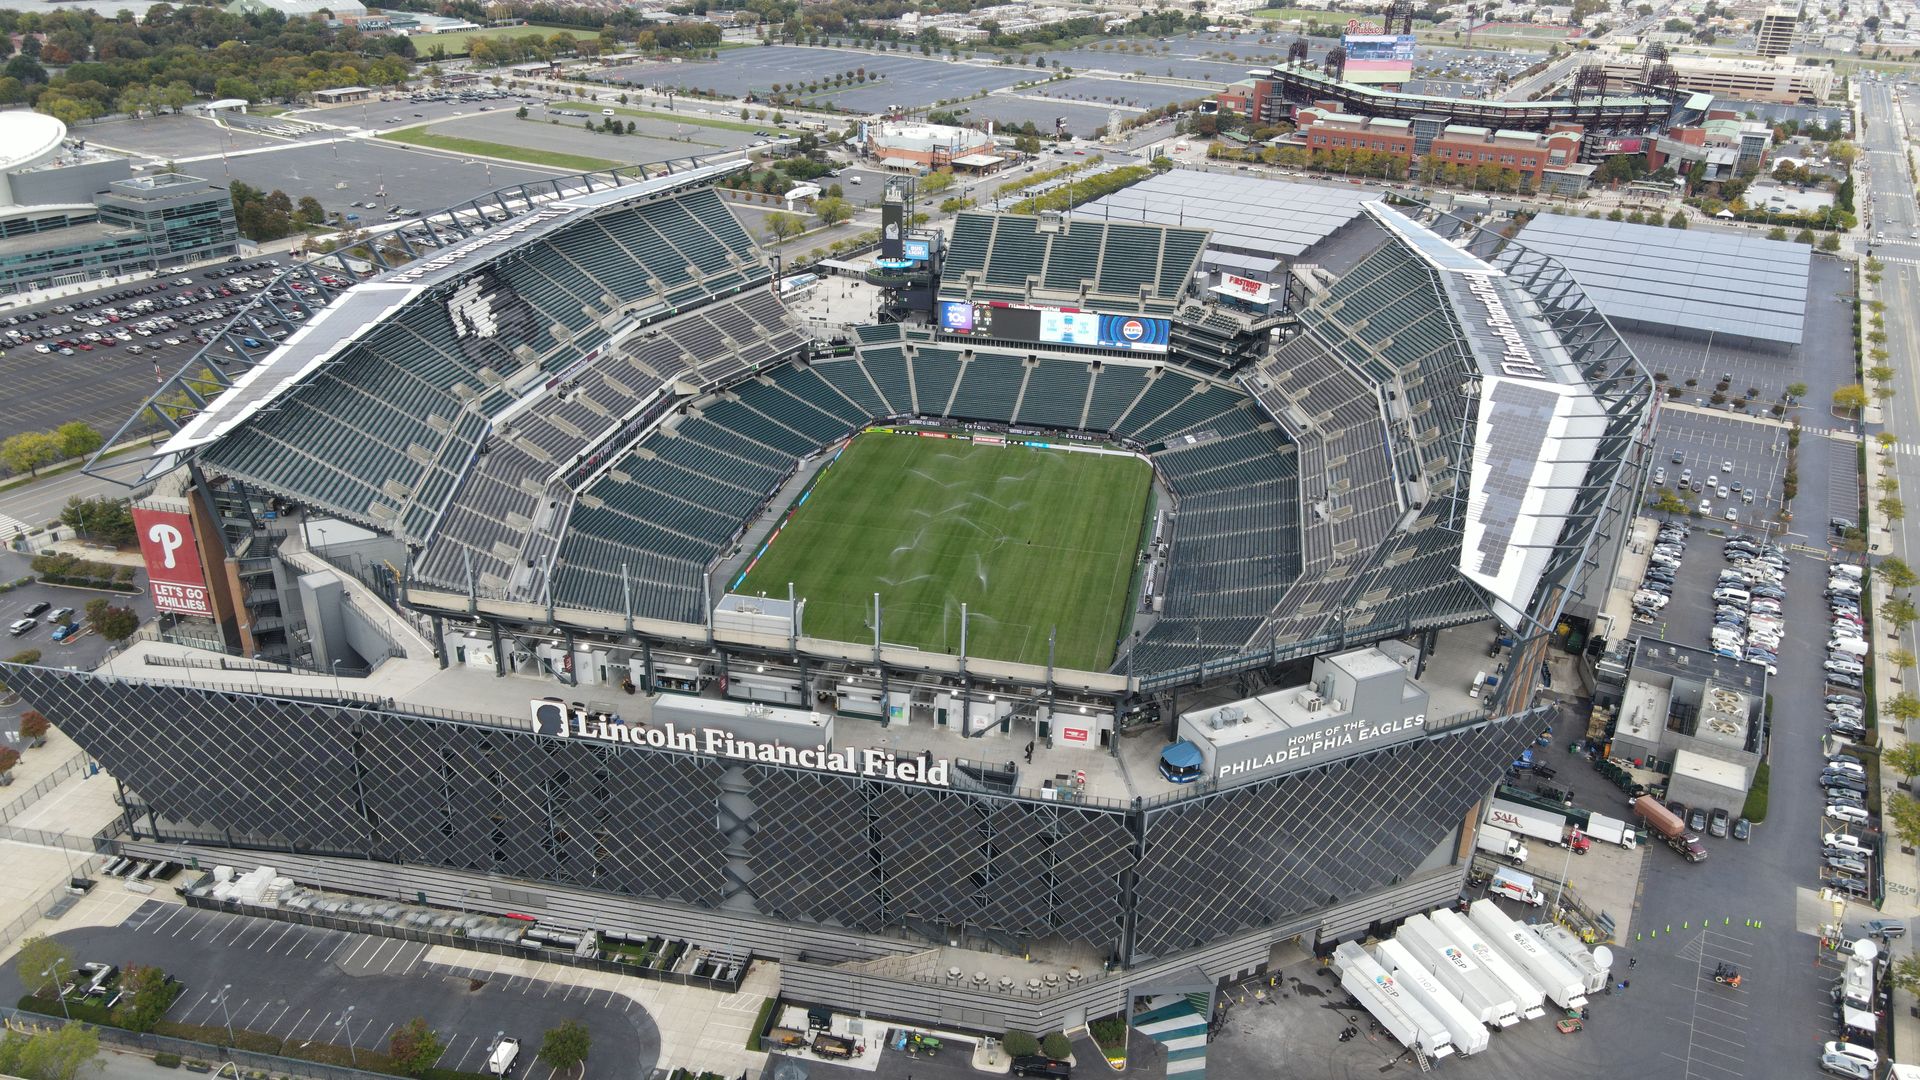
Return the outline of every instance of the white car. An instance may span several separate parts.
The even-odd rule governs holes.
[[[1875,1068],[1858,1058],[1849,1055],[1825,1053],[1820,1057],[1820,1066],[1823,1072],[1852,1080],[1871,1080]]]
[[[1842,805],[1829,805],[1825,807],[1824,814],[1829,819],[1857,824],[1864,824],[1868,818],[1867,812],[1863,809],[1858,807]]]
[[[1841,1041],[1830,1041],[1824,1044],[1823,1052],[1828,1055],[1842,1055],[1855,1057],[1869,1066],[1877,1066],[1879,1059],[1877,1052],[1872,1048]]]

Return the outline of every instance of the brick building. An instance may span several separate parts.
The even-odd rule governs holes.
[[[1395,156],[1411,164],[1417,156],[1428,163],[1477,167],[1490,165],[1519,172],[1527,186],[1538,189],[1549,184],[1549,173],[1561,173],[1578,163],[1582,132],[1573,125],[1542,134],[1459,125],[1444,125],[1429,133],[1418,132],[1412,121],[1362,117],[1330,111],[1319,106],[1300,109],[1298,142],[1311,152],[1364,151]]]

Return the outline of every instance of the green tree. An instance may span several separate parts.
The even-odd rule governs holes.
[[[589,1029],[580,1021],[568,1019],[545,1032],[537,1057],[557,1073],[567,1073],[584,1063],[589,1053],[591,1041]]]
[[[91,630],[110,642],[118,643],[131,637],[139,628],[139,617],[131,608],[114,605],[103,597],[87,601],[84,611],[85,622]]]
[[[1691,505],[1672,491],[1662,489],[1653,501],[1653,509],[1663,513],[1679,515],[1687,514],[1691,509]]]
[[[845,199],[828,196],[817,200],[814,210],[816,215],[822,223],[830,227],[845,221],[853,216],[853,208]]]
[[[1064,1033],[1056,1031],[1046,1035],[1041,1044],[1043,1053],[1050,1058],[1059,1059],[1066,1059],[1072,1054],[1072,1042]]]
[[[1667,224],[1669,228],[1683,230],[1689,228],[1689,222],[1685,215],[1682,211],[1676,211],[1668,220]]]
[[[804,230],[804,221],[795,214],[783,211],[778,211],[768,215],[766,224],[769,233],[774,237],[776,244],[781,243]],[[0,443],[0,459],[6,456],[5,444]]]
[[[1039,1041],[1029,1032],[1018,1029],[1008,1029],[1002,1036],[1002,1047],[1011,1056],[1017,1057],[1035,1054],[1039,1051]]]
[[[1884,801],[1885,817],[1893,832],[1904,846],[1913,846],[1920,841],[1920,802],[1905,793],[1896,793]]]
[[[0,460],[12,473],[27,472],[31,475],[37,475],[37,469],[61,460],[62,448],[61,440],[50,432],[21,432],[0,441]]]
[[[1831,253],[1840,251],[1841,241],[1839,234],[1835,232],[1829,232],[1822,237],[1819,246],[1820,250]]]
[[[1915,776],[1920,775],[1920,742],[1905,742],[1898,746],[1883,750],[1882,757],[1883,763],[1891,767],[1905,779],[1911,781]]]
[[[15,974],[22,986],[37,994],[51,998],[57,992],[54,980],[71,976],[73,969],[72,953],[62,943],[43,935],[37,935],[24,940],[15,956],[13,964]],[[59,976],[49,975],[57,969]]]
[[[1789,384],[1786,388],[1786,394],[1791,398],[1802,398],[1808,393],[1808,387],[1806,383],[1802,382],[1795,382]]]
[[[1898,589],[1910,589],[1920,584],[1920,576],[1903,560],[1897,557],[1888,557],[1879,564],[1876,571],[1890,587]]]
[[[35,1034],[18,1047],[11,1070],[26,1080],[75,1080],[91,1067],[97,1071],[100,1051],[97,1029],[90,1025],[75,1023]]]
[[[62,456],[67,459],[78,458],[92,453],[102,445],[104,439],[97,430],[83,421],[70,421],[59,426],[53,434],[60,440]]]
[[[1920,955],[1907,955],[1896,961],[1890,970],[1889,979],[1895,988],[1910,993],[1920,993]]]
[[[931,173],[920,180],[920,189],[923,194],[932,195],[946,191],[955,184],[956,179],[951,169],[941,169]]]
[[[1881,615],[1897,627],[1904,630],[1920,614],[1911,601],[1903,597],[1895,597],[1882,604]],[[1920,699],[1916,699],[1916,708],[1920,708]],[[1900,695],[1908,697],[1912,695]]]
[[[1788,238],[1788,234],[1786,228],[1777,225],[1768,231],[1767,238],[1771,240],[1785,242]]]
[[[1833,392],[1832,399],[1835,406],[1840,409],[1857,414],[1866,407],[1869,402],[1868,394],[1860,384],[1848,384],[1838,388]],[[4,454],[4,446],[0,444],[0,454]]]
[[[428,1026],[424,1018],[417,1017],[394,1030],[389,1039],[388,1055],[406,1076],[421,1077],[431,1068],[445,1050],[445,1045],[437,1033]]]
[[[115,1021],[121,1026],[134,1032],[150,1032],[155,1028],[177,995],[178,984],[167,982],[165,973],[161,969],[151,966],[129,965],[121,977],[121,989],[128,994],[127,1001],[114,1012]]]
[[[1811,246],[1817,241],[1811,229],[1803,228],[1794,236],[1794,242]]]

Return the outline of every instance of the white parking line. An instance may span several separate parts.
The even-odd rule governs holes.
[[[299,928],[298,924],[288,923],[283,931],[274,940],[267,948],[266,952],[270,954],[275,950],[288,935],[292,934]]]
[[[282,1007],[281,1012],[274,1017],[262,1031],[269,1033],[276,1027],[290,1009],[290,1002]]]
[[[395,962],[400,961],[408,952],[411,943],[400,941],[393,954],[381,968],[382,973],[389,971]],[[408,957],[406,964],[410,965],[412,958]],[[406,970],[406,965],[402,965],[402,971]]]
[[[298,1031],[300,1027],[312,1010],[308,1008],[289,1026],[287,1038],[292,1038],[294,1033]],[[276,1019],[276,1026],[279,1020]]]
[[[383,1032],[379,1038],[369,1045],[376,1047],[387,1045],[387,1041],[388,1037],[396,1025],[394,1022],[390,1022],[387,1029]],[[370,1031],[370,1024],[368,1029]]]
[[[366,944],[374,939],[364,937],[360,937],[356,942],[352,951],[345,957],[338,961],[340,964],[345,965],[351,963],[358,952],[365,947]],[[332,960],[331,956],[327,959]]]
[[[317,1021],[312,1031],[304,1041],[311,1044],[318,1037],[327,1020],[331,1017],[331,1012],[323,1013],[321,1018]]]

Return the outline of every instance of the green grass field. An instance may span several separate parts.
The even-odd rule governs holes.
[[[532,35],[548,38],[564,29],[579,38],[589,35],[578,28],[550,26],[523,25],[516,26],[480,28],[417,36],[412,39],[418,58],[429,61],[435,54],[436,46],[443,49],[446,56],[466,56],[473,41],[506,38],[516,38]]]
[[[961,602],[969,605],[969,655],[1032,663],[1046,662],[1049,630],[1057,628],[1056,664],[1080,670],[1102,670],[1111,662],[1125,617],[1151,478],[1150,466],[1134,458],[988,446],[886,433],[861,434],[815,484],[811,494],[737,592],[784,597],[790,580],[806,603],[804,631],[810,636],[857,642],[870,641],[871,594],[881,593],[885,641],[940,652],[958,652]]]
[[[435,133],[423,128],[380,133],[377,138],[446,152],[504,159],[578,172],[594,171],[614,168],[622,164],[610,160]]]

